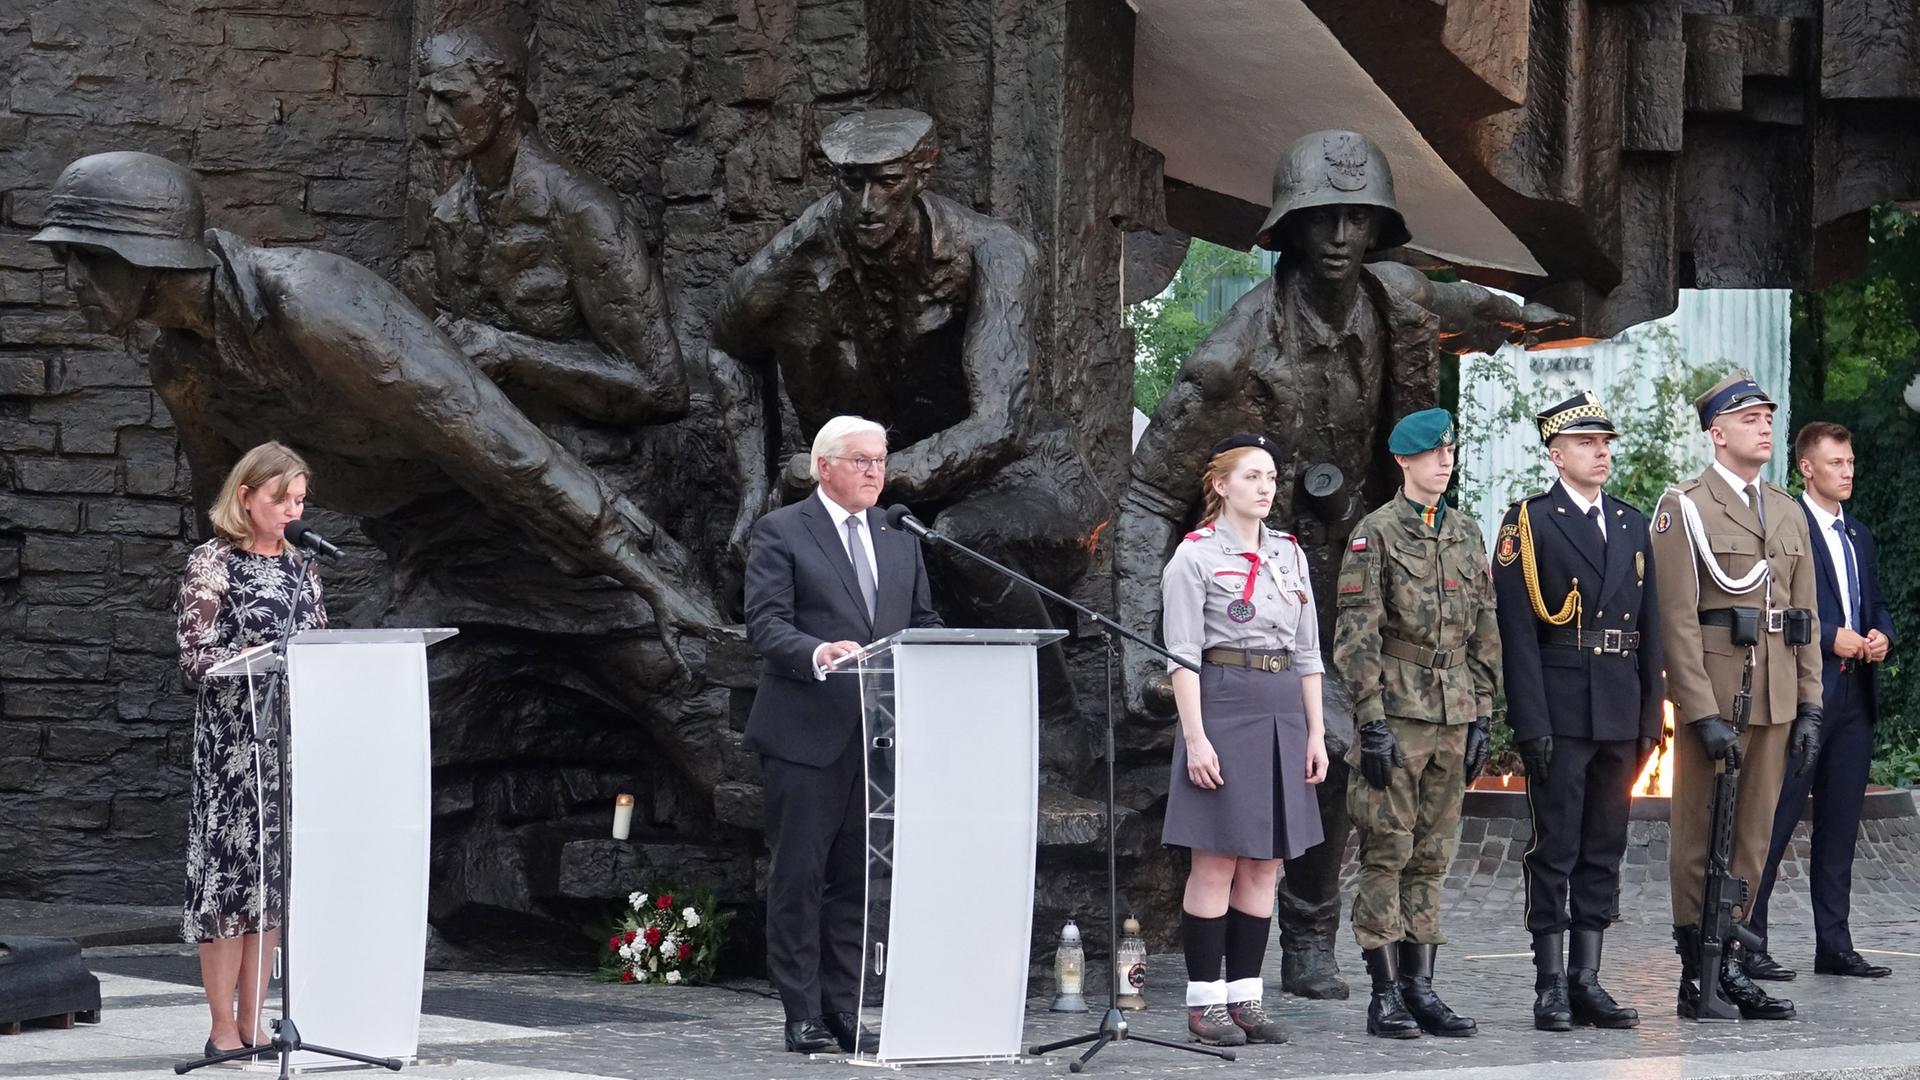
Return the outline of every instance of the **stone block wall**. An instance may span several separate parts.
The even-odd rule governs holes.
[[[405,60],[413,13],[376,0],[26,0],[0,6],[0,896],[157,904],[179,899],[193,702],[178,673],[171,611],[177,580],[195,535],[186,472],[167,411],[150,389],[142,344],[87,333],[54,260],[25,239],[40,226],[50,184],[67,161],[108,149],[144,149],[195,168],[204,178],[209,222],[263,242],[326,247],[390,272],[402,247],[407,115]],[[336,583],[335,609],[353,604],[352,583]]]

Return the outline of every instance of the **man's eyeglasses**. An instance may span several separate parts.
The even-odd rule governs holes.
[[[832,458],[846,463],[863,473],[876,468],[884,470],[887,459],[885,455],[875,457],[862,455],[856,456],[828,455]]]

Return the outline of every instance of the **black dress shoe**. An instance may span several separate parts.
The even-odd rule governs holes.
[[[1822,974],[1872,978],[1886,977],[1892,973],[1889,967],[1870,964],[1856,951],[1850,950],[1840,954],[1816,952],[1815,967],[1816,974]]]
[[[785,1049],[790,1052],[811,1054],[824,1052],[834,1049],[838,1044],[835,1038],[824,1025],[822,1017],[788,1022],[785,1028]]]
[[[1746,951],[1742,961],[1746,973],[1751,979],[1773,981],[1789,981],[1797,977],[1795,971],[1780,964],[1767,951]]]
[[[1773,998],[1745,975],[1740,958],[1729,952],[1723,954],[1721,977],[1722,990],[1727,999],[1737,1007],[1743,1020],[1786,1020],[1795,1018],[1796,1010],[1791,1000]]]
[[[865,1054],[878,1054],[878,1036],[858,1022],[856,1014],[849,1012],[831,1012],[824,1015],[824,1026],[831,1033],[842,1050],[849,1053],[855,1052],[857,1038],[858,1052]]]

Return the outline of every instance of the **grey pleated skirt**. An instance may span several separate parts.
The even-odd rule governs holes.
[[[1204,663],[1200,677],[1203,728],[1220,761],[1224,784],[1213,790],[1200,789],[1188,779],[1185,744],[1177,728],[1162,843],[1227,855],[1260,859],[1297,857],[1324,840],[1315,789],[1307,783],[1305,755],[1308,732],[1301,696],[1301,676],[1293,669],[1275,673]]]

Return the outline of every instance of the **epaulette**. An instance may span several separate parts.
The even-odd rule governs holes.
[[[1187,533],[1184,538],[1187,541],[1194,541],[1212,537],[1216,530],[1211,526],[1203,526],[1195,530]]]
[[[1766,482],[1766,487],[1770,490],[1790,499],[1794,496],[1786,489],[1770,482]]]

